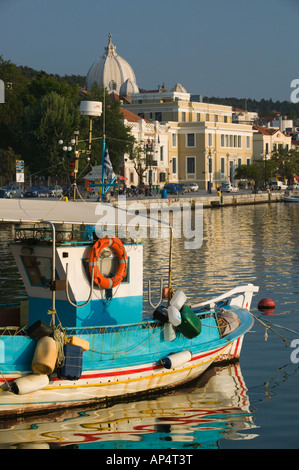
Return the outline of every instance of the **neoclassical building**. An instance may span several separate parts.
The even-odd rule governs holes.
[[[169,150],[169,182],[196,182],[201,189],[206,189],[209,183],[214,188],[227,181],[234,182],[234,176],[235,168],[243,164],[251,164],[253,152],[253,132],[252,125],[232,123],[233,111],[232,106],[228,106],[206,103],[199,101],[191,101],[190,95],[181,84],[177,84],[168,92],[164,85],[157,91],[133,94],[130,102],[123,105],[125,109],[130,110],[144,119],[151,121],[157,121],[167,126],[169,138],[168,146]]]

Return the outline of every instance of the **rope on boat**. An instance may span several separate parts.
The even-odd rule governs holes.
[[[66,338],[65,333],[58,328],[56,327],[54,330],[53,336],[55,341],[56,341],[57,347],[57,354],[56,367],[62,367],[64,363],[65,359],[64,350],[64,346]]]
[[[265,328],[265,341],[267,341],[268,337],[268,329],[270,330],[278,336],[284,341],[286,347],[288,346],[288,342],[287,339],[278,333],[272,328],[257,317],[253,314],[250,312],[249,312],[255,320],[256,320],[262,324]]]

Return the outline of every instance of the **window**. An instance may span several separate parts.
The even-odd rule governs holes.
[[[197,122],[200,122],[200,113],[197,113]]]
[[[160,122],[161,120],[162,122],[162,112],[155,112],[155,120]]]
[[[161,182],[165,182],[166,180],[166,174],[167,173],[163,172],[159,174],[159,181]]]
[[[209,121],[209,114],[206,114],[206,121]]]
[[[225,147],[225,137],[222,133],[221,136],[221,147]]]
[[[186,122],[186,113],[184,112],[182,112],[182,122]]]
[[[223,177],[225,174],[225,157],[221,157],[221,176]]]
[[[187,134],[187,147],[194,147],[195,145],[195,135],[193,134]]]
[[[109,83],[109,89],[112,90],[116,90],[117,88],[117,83],[113,80],[112,79]]]
[[[242,146],[242,136],[238,136],[238,148],[241,148]]]
[[[30,281],[31,285],[40,286],[49,286],[52,279],[52,260],[51,258],[32,256],[21,256],[27,275]]]
[[[246,161],[247,166],[250,166],[251,164],[251,159],[249,158],[247,158]]]
[[[249,149],[250,147],[250,136],[247,136],[246,139],[246,148]]]
[[[194,174],[195,172],[195,157],[187,157],[187,173],[190,174]]]
[[[214,115],[214,122],[218,122],[218,116],[216,115]]]
[[[242,158],[238,158],[238,166],[239,168],[242,164]]]
[[[210,146],[210,148],[213,144],[213,138],[212,134],[208,134],[208,146]]]
[[[172,134],[172,147],[176,147],[177,145],[177,136],[176,134]]]
[[[163,161],[164,159],[164,146],[161,146],[160,149],[160,161]]]
[[[175,174],[177,173],[177,159],[178,158],[174,157],[172,159],[172,173]]]
[[[224,116],[224,123],[227,123],[228,121],[227,116]]]

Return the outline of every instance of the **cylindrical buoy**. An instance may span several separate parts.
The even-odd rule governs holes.
[[[192,356],[191,352],[187,350],[176,353],[175,353],[168,356],[162,360],[163,366],[167,369],[173,369],[183,365],[191,360]]]
[[[167,341],[173,341],[176,337],[176,332],[173,325],[169,322],[166,322],[164,326],[164,340]]]
[[[274,309],[276,306],[275,302],[273,300],[268,298],[263,298],[265,299],[261,299],[258,304],[258,309],[262,311],[266,309]]]
[[[34,375],[29,375],[18,378],[10,385],[10,389],[13,393],[21,395],[36,391],[41,389],[45,387],[49,384],[49,379],[47,375],[42,375],[32,374]]]
[[[177,291],[171,299],[170,301],[170,305],[174,307],[178,310],[180,310],[183,306],[187,300],[187,298],[184,292],[179,290],[180,291]]]
[[[181,321],[182,321],[180,312],[176,308],[171,305],[167,308],[168,318],[170,322],[173,326],[177,326],[180,325]]]
[[[55,367],[57,358],[57,343],[52,337],[44,336],[37,341],[37,343],[34,355],[32,362],[32,370],[37,374],[44,374],[48,375],[52,373]]]

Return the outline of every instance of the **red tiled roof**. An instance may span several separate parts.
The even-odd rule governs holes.
[[[134,122],[134,123],[138,122],[138,121],[143,119],[145,122],[149,123],[151,122],[133,113],[132,112],[122,108],[121,111],[125,119],[129,122]]]
[[[273,135],[277,132],[279,132],[279,129],[270,128],[266,128],[261,126],[255,125],[253,125],[253,130],[255,130],[259,133],[266,135]]]

